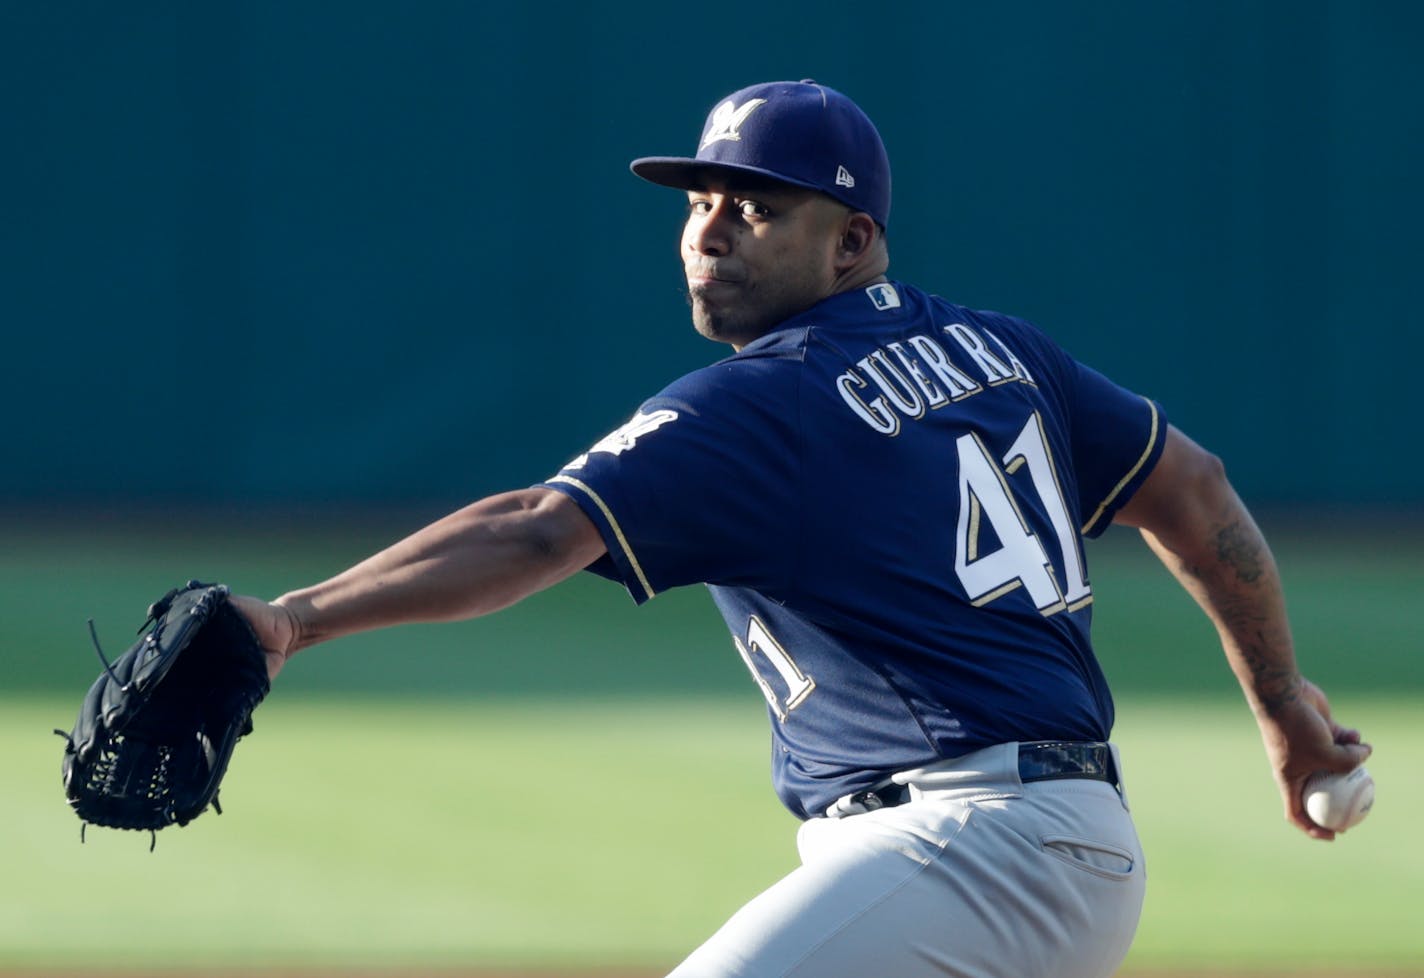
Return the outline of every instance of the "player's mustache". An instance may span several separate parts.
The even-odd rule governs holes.
[[[706,278],[724,282],[734,282],[741,281],[743,276],[724,263],[720,264],[716,261],[703,259],[690,261],[685,263],[685,274],[687,278]]]

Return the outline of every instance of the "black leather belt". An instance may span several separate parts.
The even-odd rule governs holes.
[[[1098,780],[1116,785],[1119,781],[1110,746],[1103,742],[1042,741],[1020,743],[1018,749],[1018,768],[1021,782],[1026,783],[1051,780],[1080,779]],[[852,814],[901,805],[910,800],[910,788],[904,785],[892,784],[843,797],[833,808],[839,814]]]
[[[1025,783],[1036,781],[1080,778],[1098,780],[1117,785],[1118,778],[1110,746],[1103,742],[1068,742],[1045,741],[1019,744],[1019,779]]]

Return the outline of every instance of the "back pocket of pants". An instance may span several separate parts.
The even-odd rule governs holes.
[[[1120,880],[1130,878],[1135,864],[1135,857],[1131,852],[1099,842],[1066,836],[1045,836],[1040,839],[1043,851],[1078,868],[1109,879]]]

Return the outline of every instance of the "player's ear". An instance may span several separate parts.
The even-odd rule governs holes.
[[[873,248],[878,236],[878,227],[868,213],[851,211],[846,216],[843,222],[837,248],[837,265],[843,268],[853,266],[864,258]]]

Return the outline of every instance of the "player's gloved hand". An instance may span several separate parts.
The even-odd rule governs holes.
[[[104,668],[86,694],[72,732],[58,731],[66,740],[62,770],[67,801],[84,823],[156,832],[170,825],[186,825],[210,806],[219,811],[218,793],[237,741],[253,731],[252,714],[268,692],[267,658],[259,638],[230,603],[226,585],[189,580],[151,604],[137,640],[111,664],[104,655],[95,633],[94,643]]]
[[[1346,773],[1364,762],[1370,755],[1373,747],[1363,742],[1358,730],[1342,727],[1333,720],[1326,696],[1316,685],[1301,677],[1297,696],[1267,714],[1258,715],[1258,723],[1275,778],[1282,795],[1287,819],[1311,837],[1326,841],[1333,840],[1336,833],[1315,825],[1305,811],[1302,798],[1303,783],[1314,773],[1320,771]]]
[[[298,622],[294,613],[284,606],[248,596],[233,595],[228,602],[247,619],[263,648],[266,658],[269,680],[275,678],[296,647],[300,631]]]

